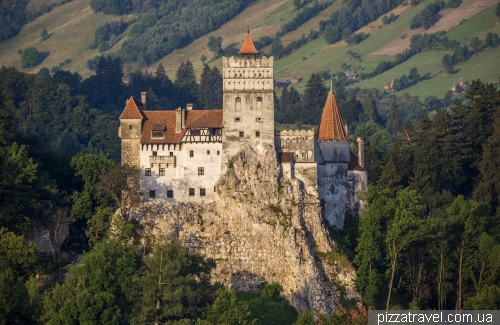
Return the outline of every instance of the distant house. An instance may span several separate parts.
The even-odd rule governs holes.
[[[275,82],[275,87],[279,89],[281,89],[287,86],[288,86],[289,82],[287,80],[283,79],[276,79]]]
[[[295,84],[299,82],[300,80],[300,78],[295,75],[294,75],[291,80],[292,83]]]
[[[357,78],[357,74],[355,72],[351,71],[347,71],[345,74],[348,79],[355,79]]]
[[[384,90],[389,90],[393,87],[391,87],[391,82],[387,81],[384,85]]]
[[[458,95],[466,92],[466,91],[468,87],[468,83],[466,82],[461,78],[458,82],[454,82],[451,87],[450,90],[454,92],[454,94]]]

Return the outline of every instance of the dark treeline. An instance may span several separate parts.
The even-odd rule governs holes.
[[[137,62],[141,67],[152,64],[175,49],[180,48],[203,35],[218,28],[223,24],[233,18],[252,2],[251,0],[226,1],[201,1],[172,0],[155,2],[149,1],[143,2],[139,9],[133,9],[144,13],[140,21],[131,27],[132,37],[124,42],[119,52],[120,57],[126,62]],[[98,3],[106,2],[102,0]]]
[[[402,3],[404,1],[398,0],[384,0],[368,1],[351,0],[342,2],[346,4],[346,6],[334,12],[328,20],[320,22],[320,27],[324,37],[328,43],[334,43],[341,40],[351,41],[352,33],[374,20],[393,9]],[[359,41],[359,36],[355,38]]]
[[[125,101],[132,96],[140,98],[140,92],[147,91],[147,109],[154,110],[174,109],[181,106],[185,107],[186,103],[193,103],[195,109],[209,109],[222,108],[222,76],[218,69],[205,66],[198,85],[192,64],[188,61],[179,67],[174,83],[168,78],[162,65],[158,65],[154,74],[137,70],[124,76],[123,65],[120,60],[100,56],[95,68],[96,74],[84,80],[76,73],[60,70],[51,75],[45,70],[38,75],[30,75],[19,72],[14,68],[0,68],[0,86],[9,100],[4,104],[16,113],[15,126],[27,134],[37,136],[45,147],[60,153],[76,154],[80,151],[103,154],[118,162],[120,158],[119,140],[116,136],[118,117],[125,105]],[[127,84],[123,83],[125,79],[129,80]]]

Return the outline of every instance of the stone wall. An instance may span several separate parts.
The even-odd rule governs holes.
[[[247,146],[230,159],[227,170],[219,179],[216,185],[218,201],[208,204],[184,203],[157,205],[150,203],[143,205],[137,215],[146,227],[145,231],[152,233],[160,239],[170,239],[177,238],[188,247],[216,260],[217,266],[213,273],[213,278],[236,290],[256,292],[262,281],[279,283],[283,288],[282,296],[300,311],[307,308],[319,313],[329,313],[335,310],[340,299],[358,297],[353,288],[354,269],[344,267],[340,273],[338,267],[320,260],[318,253],[330,252],[334,246],[323,223],[317,198],[306,194],[303,183],[297,179],[279,178],[279,169],[272,146],[264,148]],[[340,283],[347,288],[348,296],[342,297],[333,282]]]

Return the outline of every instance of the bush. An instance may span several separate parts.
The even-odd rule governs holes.
[[[39,53],[35,47],[29,47],[24,50],[23,50],[21,55],[22,65],[23,68],[30,68],[35,66],[39,64],[40,62],[40,57]]]

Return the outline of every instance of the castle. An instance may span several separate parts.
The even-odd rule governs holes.
[[[241,59],[222,57],[223,91],[223,108],[219,110],[193,110],[192,103],[173,111],[160,111],[146,110],[146,92],[141,93],[141,100],[129,98],[121,115],[118,134],[121,139],[122,163],[141,168],[141,187],[151,199],[168,203],[181,202],[209,203],[218,200],[216,182],[227,168],[232,168],[231,158],[246,145],[255,147],[274,146],[283,176],[300,180],[308,194],[313,195],[322,206],[323,215],[330,225],[342,228],[347,210],[353,215],[359,215],[360,202],[356,195],[367,187],[367,171],[364,165],[363,138],[358,138],[358,158],[350,151],[350,140],[346,126],[343,122],[333,90],[329,91],[317,131],[294,130],[276,131],[274,123],[273,57],[257,57],[258,53],[248,33],[240,52]]]

